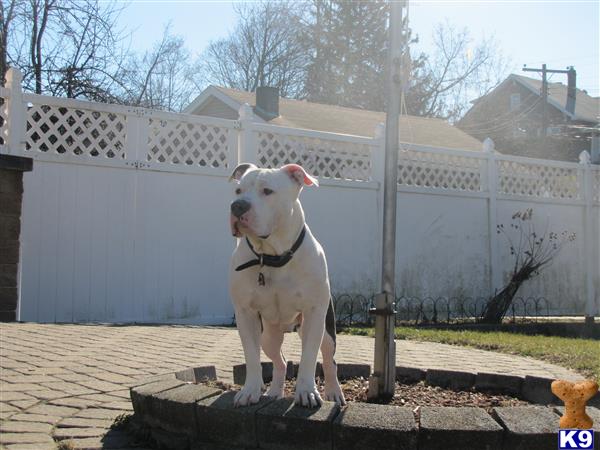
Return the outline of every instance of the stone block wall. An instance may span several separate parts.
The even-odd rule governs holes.
[[[17,157],[8,155],[0,155],[0,321],[15,321],[17,317],[17,310],[19,294],[19,249],[23,186],[23,172],[32,170],[32,160],[28,158]]]

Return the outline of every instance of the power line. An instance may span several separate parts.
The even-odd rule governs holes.
[[[467,125],[461,127],[465,132],[488,133],[502,130],[512,125],[523,117],[527,115],[537,107],[540,103],[542,99],[538,98],[525,109],[515,114],[511,111],[487,121],[479,123],[476,125],[471,126]],[[531,92],[525,100],[538,95]],[[482,125],[490,124],[490,126],[482,126]]]
[[[548,108],[548,83],[547,74],[554,74],[559,73],[568,75],[568,86],[566,110],[574,114],[576,94],[576,72],[572,65],[567,70],[547,69],[547,64],[542,64],[542,68],[538,69],[523,67],[523,72],[531,72],[542,73],[542,90],[541,94],[542,100],[542,136],[546,138],[548,125],[548,116],[547,112]]]
[[[511,119],[497,125],[486,128],[476,129],[471,132],[476,132],[479,134],[489,134],[499,132],[513,126],[518,123],[521,119],[525,117],[532,111],[541,103],[541,99],[538,99],[531,105],[526,109],[522,111]]]

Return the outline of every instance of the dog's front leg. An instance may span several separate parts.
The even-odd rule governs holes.
[[[238,308],[235,313],[237,326],[245,356],[246,368],[246,379],[243,388],[236,395],[234,399],[234,406],[244,406],[256,403],[259,401],[263,389],[262,370],[260,362],[260,346],[261,324],[259,315],[254,311],[244,308]]]
[[[325,324],[325,311],[321,308],[314,308],[310,310],[303,312],[303,321],[301,329],[302,353],[296,386],[295,397],[295,403],[308,407],[316,407],[322,404],[322,400],[317,388],[315,381],[315,375],[317,355],[323,336]]]

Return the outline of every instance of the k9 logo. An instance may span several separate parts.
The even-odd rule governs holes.
[[[559,450],[568,449],[581,449],[594,450],[594,430],[565,429],[559,429]]]

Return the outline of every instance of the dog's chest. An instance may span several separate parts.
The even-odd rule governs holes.
[[[265,286],[256,285],[250,289],[249,302],[249,307],[254,310],[260,313],[264,320],[273,323],[280,323],[284,324],[291,323],[296,319],[298,313],[311,307],[316,300],[315,296],[310,293],[310,286],[303,285],[299,280],[295,280],[291,277],[279,277],[276,281],[265,272]]]

